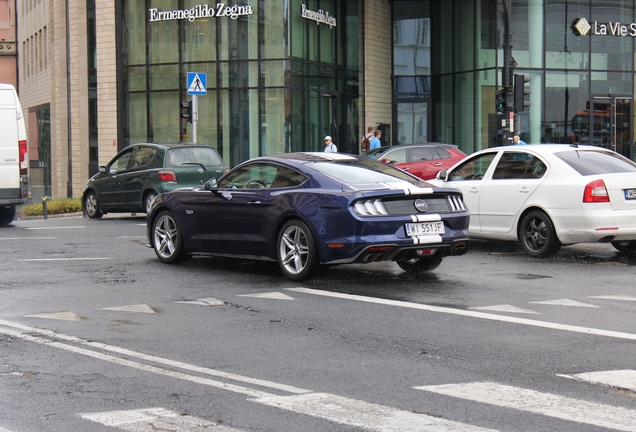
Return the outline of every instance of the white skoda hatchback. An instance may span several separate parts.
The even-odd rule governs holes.
[[[591,242],[610,242],[617,250],[636,253],[636,163],[610,150],[593,146],[546,144],[489,148],[470,155],[449,169],[440,171],[435,180],[428,180],[434,185],[459,189],[471,214],[469,228],[470,238],[519,241],[528,254],[535,257],[553,256],[563,245]]]

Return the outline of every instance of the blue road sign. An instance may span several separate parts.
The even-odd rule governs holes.
[[[187,94],[192,95],[207,95],[207,77],[206,73],[196,72],[187,72]]]

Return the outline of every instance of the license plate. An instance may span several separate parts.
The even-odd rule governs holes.
[[[626,189],[627,190],[624,190],[626,199],[636,199],[636,189]]]
[[[445,234],[445,227],[443,222],[439,221],[435,222],[408,223],[405,226],[406,232],[408,236],[419,236],[424,235]]]

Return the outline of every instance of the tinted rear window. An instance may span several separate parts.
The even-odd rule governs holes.
[[[636,164],[633,162],[619,155],[607,152],[584,150],[578,150],[576,151],[570,151],[555,153],[555,155],[564,161],[580,174],[584,176],[613,173],[619,173],[636,172]]]
[[[223,163],[215,149],[203,147],[184,147],[182,148],[174,148],[169,151],[166,160],[166,167],[175,167],[190,163],[199,163],[208,166],[223,166]]]

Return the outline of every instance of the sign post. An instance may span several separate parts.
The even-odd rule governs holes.
[[[194,143],[197,143],[197,133],[198,111],[198,104],[197,95],[207,95],[207,77],[206,73],[194,72],[187,72],[187,94],[192,95],[192,138]]]

